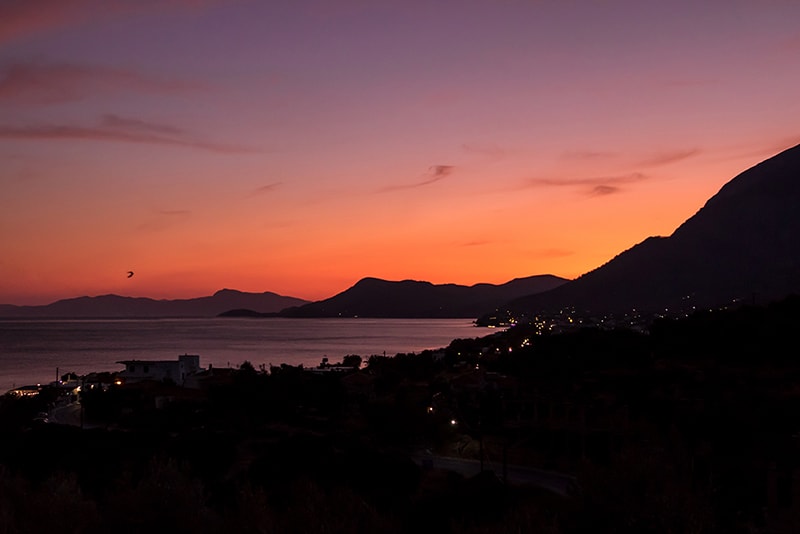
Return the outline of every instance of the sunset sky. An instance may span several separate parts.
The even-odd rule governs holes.
[[[0,303],[45,304],[64,297],[108,294],[173,298],[204,297],[222,288],[273,292],[313,300],[328,298],[367,276],[471,285],[539,274],[576,278],[651,235],[669,235],[737,173],[800,141],[800,1],[499,0],[416,1],[80,0],[0,0]]]

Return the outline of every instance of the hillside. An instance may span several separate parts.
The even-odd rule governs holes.
[[[288,317],[393,317],[438,318],[475,317],[488,308],[495,307],[514,298],[548,290],[565,283],[566,279],[550,275],[542,275],[517,279],[498,285],[484,283],[471,286],[451,284],[433,284],[429,282],[408,280],[400,281],[390,281],[373,278],[364,278],[345,291],[325,300],[283,310],[280,315]]]
[[[768,302],[800,291],[800,210],[800,144],[783,152],[743,172],[731,180],[692,217],[686,221],[669,237],[651,237],[617,256],[604,265],[551,291],[514,300],[502,307],[517,312],[553,311],[565,306],[596,312],[687,310],[724,305],[734,302]]]
[[[190,299],[160,300],[109,295],[91,297],[87,296],[61,300],[42,306],[24,306],[0,305],[0,317],[19,318],[92,318],[157,317],[214,317],[228,309],[245,308],[262,312],[276,312],[287,307],[300,305],[308,302],[301,299],[279,295],[271,292],[257,293],[248,293],[224,288],[211,296]]]

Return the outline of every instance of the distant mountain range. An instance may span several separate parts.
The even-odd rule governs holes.
[[[0,317],[28,318],[45,317],[77,318],[172,317],[214,317],[230,309],[244,308],[268,312],[276,312],[285,308],[304,304],[308,301],[292,297],[282,296],[272,292],[250,293],[227,289],[223,289],[210,296],[197,298],[174,300],[160,300],[109,295],[91,297],[87,296],[62,300],[43,306],[24,306],[0,305]]]
[[[43,306],[26,306],[0,305],[0,317],[11,318],[118,318],[133,317],[142,318],[165,317],[357,317],[394,318],[438,318],[475,317],[485,311],[517,297],[551,289],[565,283],[566,279],[548,275],[517,279],[498,285],[484,283],[471,286],[451,284],[435,285],[429,282],[407,280],[398,282],[369,278],[363,279],[347,290],[323,301],[315,302],[269,293],[247,293],[228,289],[220,290],[212,296],[179,300],[159,300],[111,295],[65,299]]]
[[[209,297],[180,300],[158,300],[110,295],[62,300],[46,306],[0,305],[0,317],[181,317],[242,316],[325,317],[476,317],[497,314],[491,310],[520,314],[551,312],[567,307],[594,314],[636,311],[647,313],[708,308],[739,302],[767,302],[800,293],[800,144],[762,162],[735,177],[669,237],[650,237],[606,263],[572,281],[550,275],[521,278],[500,285],[482,284],[467,286],[408,280],[394,282],[367,277],[345,291],[325,300],[312,302],[268,292],[257,294],[224,289]]]
[[[400,281],[388,281],[375,278],[364,278],[348,289],[328,299],[283,310],[279,315],[286,317],[318,317],[439,318],[474,317],[516,297],[542,292],[565,284],[566,279],[550,275],[541,275],[512,280],[500,285],[484,283],[470,286],[451,284],[436,285],[429,282],[408,280]]]
[[[693,216],[686,221],[669,237],[651,237],[623,252],[604,265],[550,291],[515,299],[500,308],[515,313],[553,312],[566,306],[597,313],[631,311],[654,312],[708,308],[739,302],[764,303],[800,293],[800,144],[783,152],[749,169],[732,179]]]

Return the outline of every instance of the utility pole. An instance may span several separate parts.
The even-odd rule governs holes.
[[[478,424],[479,442],[479,447],[480,467],[480,471],[483,472],[484,468],[484,460],[483,441],[483,437],[480,426],[480,419]]]

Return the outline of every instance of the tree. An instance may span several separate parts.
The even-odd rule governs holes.
[[[362,361],[361,356],[354,354],[346,355],[343,359],[342,365],[346,367],[352,367],[356,369],[360,368]]]

